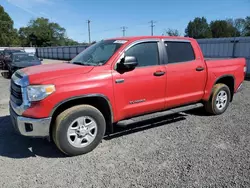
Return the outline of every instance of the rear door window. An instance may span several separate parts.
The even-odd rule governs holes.
[[[190,42],[186,42],[172,41],[166,41],[165,43],[165,47],[167,52],[168,58],[168,63],[173,63],[186,62],[191,61],[195,59],[195,55],[191,44]]]

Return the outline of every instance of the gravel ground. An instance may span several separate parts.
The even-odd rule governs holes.
[[[9,80],[0,76],[0,188],[8,187],[12,188],[27,187],[116,187],[227,187],[250,187],[250,115],[249,111],[250,101],[250,81],[245,81],[245,89],[240,93],[236,95],[228,110],[223,115],[211,117],[207,116],[200,110],[193,110],[188,112],[144,122],[128,128],[116,130],[117,134],[109,138],[105,138],[101,144],[93,151],[85,155],[74,157],[66,157],[51,143],[43,139],[35,139],[23,137],[15,134],[10,122],[8,110],[8,95]]]

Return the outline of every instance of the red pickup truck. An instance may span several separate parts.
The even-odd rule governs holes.
[[[88,153],[98,146],[105,134],[112,134],[114,126],[151,118],[168,114],[176,113],[203,106],[208,113],[218,115],[225,112],[235,93],[241,90],[247,68],[245,58],[208,60],[204,58],[201,50],[196,40],[191,38],[181,37],[151,36],[142,37],[126,37],[103,40],[92,45],[79,54],[69,62],[57,64],[48,64],[25,68],[15,72],[11,78],[10,97],[10,113],[13,125],[20,134],[26,136],[51,138],[61,151],[70,156]]]

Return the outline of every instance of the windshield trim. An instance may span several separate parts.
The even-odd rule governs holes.
[[[81,64],[78,59],[79,57],[83,56],[84,53],[86,53],[86,54],[97,46],[98,46],[103,43],[108,45],[112,44],[116,44],[115,47],[115,48],[111,55],[102,63],[102,60],[101,60],[98,62],[90,62],[92,63],[85,61],[87,62],[82,61],[82,65],[85,66],[102,66],[106,64],[113,56],[124,44],[128,42],[128,40],[122,40],[110,39],[106,39],[98,42],[89,46],[76,56],[68,62],[71,64]],[[94,51],[90,53],[90,55],[94,53],[96,51]],[[86,51],[87,50],[89,51]]]

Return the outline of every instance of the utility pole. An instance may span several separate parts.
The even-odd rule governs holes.
[[[88,25],[88,29],[89,41],[89,45],[91,43],[90,30],[90,20],[87,20]]]
[[[148,23],[151,23],[151,36],[153,36],[153,29],[155,25],[153,24],[157,22],[154,21],[152,20]]]
[[[123,26],[124,27],[121,27],[123,34],[124,37],[125,35],[125,34],[127,27]]]

